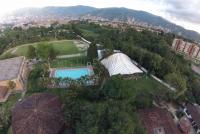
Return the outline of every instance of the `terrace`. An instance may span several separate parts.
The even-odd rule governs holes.
[[[16,79],[18,76],[20,72],[21,66],[23,61],[23,57],[16,57],[18,58],[13,58],[5,60],[1,60],[0,63],[0,81],[9,80]]]
[[[15,90],[13,91],[20,91],[24,90],[25,84],[24,80],[26,79],[27,70],[26,65],[26,63],[24,61],[24,57],[17,57],[15,58],[14,58],[3,60],[0,61],[0,102],[5,102],[10,94],[12,90],[8,90],[10,89],[8,82],[9,83],[11,80],[15,85],[13,89]]]

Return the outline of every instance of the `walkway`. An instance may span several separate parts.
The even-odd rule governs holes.
[[[25,88],[24,90],[21,94],[21,96],[19,100],[17,101],[22,101],[24,98],[26,94],[26,90],[27,91]]]
[[[155,80],[157,81],[166,87],[173,91],[176,91],[176,89],[165,82],[154,75],[151,74],[150,76]],[[136,61],[132,60],[132,63],[139,67],[143,72],[148,73],[147,69],[143,68],[145,67],[139,66],[139,65]]]
[[[64,55],[56,56],[57,59],[70,58],[74,57],[78,57],[85,56],[87,54],[85,53],[80,53],[76,54]]]
[[[151,74],[150,76],[154,79],[168,88],[173,91],[176,91],[176,89],[163,81],[155,76]]]
[[[193,64],[192,63],[191,67],[193,71],[200,75],[200,68],[197,66]]]

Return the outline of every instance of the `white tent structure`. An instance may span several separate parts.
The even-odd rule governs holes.
[[[122,53],[115,53],[110,56],[102,60],[101,62],[105,67],[108,71],[110,75],[111,76],[119,74],[124,75],[129,75],[134,74],[143,73],[143,71],[139,69],[136,65],[133,64],[130,58],[126,55]]]

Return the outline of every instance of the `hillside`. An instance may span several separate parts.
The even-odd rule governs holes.
[[[154,15],[147,12],[134,10],[125,8],[105,8],[103,9],[99,9],[89,13],[87,15],[95,16],[103,18],[110,20],[118,20],[126,22],[129,19],[133,20],[137,22],[141,22],[149,24],[155,26],[159,26],[163,28],[169,29],[172,33],[179,34],[187,38],[189,38],[193,40],[200,41],[200,34],[194,31],[185,29],[182,27],[170,22],[167,20],[159,16]]]
[[[83,14],[94,11],[95,10],[97,9],[92,7],[86,6],[80,6],[82,5],[78,6],[64,7],[53,7],[53,6],[41,8],[26,8],[20,9],[14,12],[13,15],[16,16],[31,16],[29,17],[34,16],[56,16],[61,17],[70,16],[74,17],[72,16],[77,16]]]
[[[125,22],[129,19],[139,22],[146,23],[155,26],[159,26],[163,28],[169,29],[172,32],[176,34],[180,34],[185,37],[200,42],[200,34],[194,31],[185,29],[182,27],[170,22],[163,18],[159,16],[154,15],[147,12],[134,10],[125,8],[104,8],[98,9],[93,7],[83,6],[74,6],[70,7],[55,7],[35,8],[30,8],[22,9],[17,11],[12,15],[17,16],[38,16],[43,17],[41,16],[64,17],[83,17],[87,15],[99,17],[104,18],[110,20],[120,20]]]

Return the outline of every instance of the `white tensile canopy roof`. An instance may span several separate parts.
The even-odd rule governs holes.
[[[139,69],[136,65],[133,64],[130,58],[126,55],[122,53],[116,53],[102,60],[101,62],[105,67],[108,71],[110,75],[111,76],[119,74],[124,75],[134,74],[139,73],[143,73],[143,71]]]

